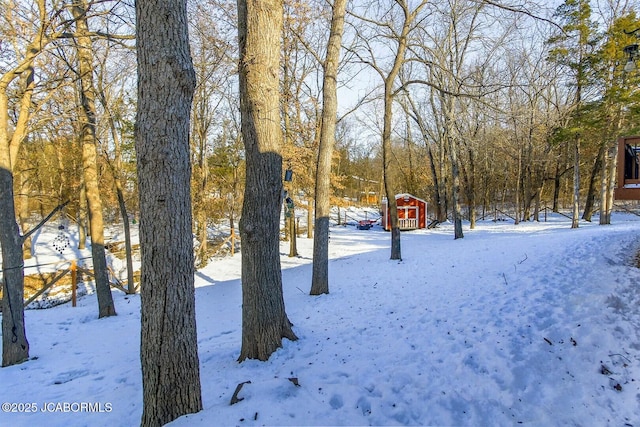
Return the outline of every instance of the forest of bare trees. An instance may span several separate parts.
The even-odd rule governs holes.
[[[429,201],[431,221],[455,223],[455,239],[463,237],[461,222],[493,217],[498,210],[517,222],[538,220],[541,210],[566,211],[574,228],[600,211],[600,223],[607,224],[612,205],[617,137],[639,133],[637,115],[640,105],[639,72],[624,72],[624,47],[635,42],[640,22],[635,1],[566,0],[553,3],[468,0],[288,0],[258,1],[180,0],[167,2],[166,9],[185,19],[175,31],[185,45],[144,37],[156,23],[135,21],[154,12],[127,0],[17,1],[0,3],[0,231],[3,289],[3,366],[19,363],[30,357],[22,307],[24,258],[29,256],[30,231],[61,205],[80,237],[80,245],[91,242],[100,317],[116,315],[106,276],[104,226],[117,223],[151,222],[158,227],[141,233],[144,285],[166,291],[168,271],[156,277],[149,272],[163,267],[157,252],[144,264],[145,248],[164,247],[167,260],[189,251],[180,261],[178,306],[193,310],[193,268],[206,265],[216,249],[210,231],[221,224],[240,233],[246,313],[241,358],[267,359],[284,338],[297,339],[285,312],[280,289],[278,241],[282,238],[296,240],[295,217],[281,223],[285,194],[300,211],[306,210],[306,238],[315,238],[312,294],[329,293],[327,251],[331,208],[356,204],[377,207],[385,196],[391,204],[391,259],[401,259],[401,240],[394,207],[396,193],[407,192]],[[187,390],[189,405],[162,416],[145,411],[148,426],[202,407],[198,390]],[[152,337],[162,325],[150,316],[142,333]],[[142,56],[152,41],[166,56]],[[162,302],[157,294],[149,294],[147,310]],[[184,352],[185,360],[197,365],[197,353]],[[182,320],[195,335],[192,313]],[[291,170],[293,178],[283,186],[284,170]],[[194,368],[184,378],[197,378]]]

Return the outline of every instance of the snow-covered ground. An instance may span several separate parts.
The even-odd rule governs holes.
[[[390,235],[379,228],[361,232],[352,227],[332,227],[330,243],[330,295],[309,297],[312,242],[302,237],[298,241],[299,258],[287,258],[287,242],[281,248],[286,309],[299,341],[288,342],[266,362],[248,361],[237,364],[241,340],[240,256],[217,259],[196,274],[197,319],[204,411],[175,420],[174,426],[303,425],[608,426],[640,426],[640,272],[633,259],[640,246],[640,218],[627,214],[615,214],[611,227],[582,222],[579,229],[570,229],[568,219],[551,215],[547,223],[480,222],[474,231],[464,227],[465,239],[454,240],[452,226],[402,233],[402,262],[388,260]],[[44,310],[25,311],[32,361],[0,370],[0,402],[7,402],[0,414],[0,426],[130,426],[140,424],[142,392],[139,356],[140,298],[113,291],[118,317],[97,320],[97,303],[93,294],[80,299],[76,309],[67,304]],[[242,401],[229,405],[237,384],[248,381],[237,395]],[[14,413],[5,410],[32,410],[36,413]]]

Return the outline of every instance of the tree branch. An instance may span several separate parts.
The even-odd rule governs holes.
[[[62,209],[71,202],[68,199],[67,201],[59,205],[55,208],[41,221],[33,228],[26,233],[21,237],[21,243],[23,243],[36,231],[50,220],[53,215]]]
[[[477,2],[482,4],[486,4],[492,6],[508,11],[516,13],[523,14],[537,20],[545,22],[550,24],[554,26],[560,30],[563,34],[567,34],[562,27],[555,22],[550,19],[539,16],[532,12],[526,9],[507,5],[491,0],[474,0]]]

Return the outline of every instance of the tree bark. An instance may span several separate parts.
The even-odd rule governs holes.
[[[44,0],[35,2],[39,12],[40,24],[32,42],[28,46],[21,61],[12,69],[0,76],[0,242],[2,253],[3,287],[2,345],[3,349],[2,366],[8,366],[23,362],[29,357],[29,345],[26,338],[23,303],[24,299],[23,242],[16,219],[13,185],[13,171],[17,161],[19,148],[27,133],[34,83],[34,61],[48,42],[44,30],[47,26],[46,6]],[[9,102],[8,89],[10,84],[20,76],[25,85],[21,96],[17,123],[10,133],[9,129]]]
[[[454,139],[450,136],[448,136],[450,161],[451,161],[452,191],[453,214],[454,226],[454,239],[464,238],[462,227],[462,212],[459,199],[460,197],[460,185],[459,168],[457,150]]]
[[[78,239],[78,249],[86,249],[87,227],[87,211],[86,194],[86,190],[84,182],[83,174],[81,172],[80,177],[80,187],[78,205],[78,223],[77,221],[79,238]]]
[[[83,172],[85,182],[91,240],[91,248],[99,311],[99,318],[116,315],[108,277],[104,237],[104,227],[98,175],[97,158],[95,91],[93,80],[93,49],[86,18],[87,14],[87,5],[86,0],[74,0],[72,12],[76,22],[76,42],[78,46],[78,70],[80,78],[80,94],[81,106],[78,110],[81,126],[81,133]]]
[[[113,163],[110,162],[111,169],[113,176],[120,213],[122,218],[125,241],[125,253],[127,273],[127,294],[135,294],[133,262],[130,226],[122,182],[123,181],[122,164],[122,154],[121,141],[113,114],[110,110],[109,104],[107,100],[103,84],[102,74],[98,80],[98,91],[99,99],[105,111],[106,119],[109,125],[110,132],[112,136],[114,148],[114,156]]]
[[[579,212],[580,190],[580,140],[581,140],[580,136],[576,136],[574,140],[573,148],[574,154],[573,186],[572,209],[572,223],[571,228],[579,228]]]
[[[611,224],[611,214],[614,201],[613,196],[616,177],[616,172],[617,144],[613,144],[613,146],[609,148],[606,155],[607,159],[606,164],[603,168],[602,173],[601,204],[599,225],[607,225]]]
[[[279,243],[279,226],[283,191],[281,146],[279,68],[281,39],[283,20],[283,0],[238,0],[238,28],[240,53],[239,68],[240,110],[246,162],[246,182],[242,212],[239,226],[242,244],[242,269],[241,273],[243,294],[242,319],[242,347],[238,361],[252,359],[267,360],[272,353],[282,345],[282,338],[297,340],[285,311],[280,264]]]
[[[136,22],[138,65],[138,105],[135,140],[140,203],[141,285],[141,357],[144,403],[141,426],[161,426],[185,414],[201,411],[202,405],[196,325],[194,279],[195,271],[191,208],[189,125],[192,99],[196,82],[189,49],[186,0],[158,2],[154,0],[137,0],[136,5]]]
[[[10,166],[8,147],[3,143],[0,147],[0,200],[4,201],[0,205],[0,241],[2,253],[3,286],[2,317],[2,366],[8,366],[23,362],[29,357],[29,344],[26,338],[23,307],[24,293],[23,259],[22,240],[18,225],[15,219],[15,209],[13,195],[13,177]]]
[[[335,141],[337,106],[337,77],[346,6],[347,0],[336,0],[333,5],[331,25],[324,66],[323,87],[323,104],[319,148],[317,161],[315,191],[315,224],[313,255],[312,279],[310,295],[329,294],[328,263],[330,201],[331,187],[330,189],[331,162]]]
[[[290,237],[291,235],[289,257],[294,257],[298,256],[297,247],[297,232],[295,212],[290,213],[291,216],[288,221],[289,223]]]
[[[599,182],[602,182],[599,179],[602,175],[601,171],[603,170],[606,151],[606,142],[601,142],[599,145],[598,152],[595,159],[590,176],[588,189],[585,204],[585,208],[581,219],[591,222],[591,218],[595,210],[595,206],[596,196],[598,192]]]
[[[383,76],[384,84],[384,106],[382,139],[383,177],[389,212],[391,232],[391,260],[401,260],[401,240],[398,219],[397,204],[395,199],[396,187],[390,168],[393,157],[391,145],[392,110],[394,98],[394,84],[405,61],[409,35],[414,21],[419,12],[424,6],[426,2],[422,2],[411,12],[407,1],[401,0],[395,2],[401,7],[403,14],[403,20],[401,32],[397,36],[397,47],[392,67],[387,75]]]
[[[125,253],[127,272],[127,294],[134,294],[135,292],[134,273],[132,251],[131,236],[129,220],[121,182],[119,177],[115,177],[116,185],[116,192],[123,225],[125,240]]]
[[[308,197],[307,200],[307,239],[311,239],[313,238],[314,222],[313,217],[314,219],[314,201],[313,197]]]

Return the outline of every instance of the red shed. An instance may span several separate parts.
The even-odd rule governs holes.
[[[408,230],[426,228],[427,202],[412,195],[407,193],[403,193],[395,196],[397,206],[399,227],[402,230]],[[382,226],[386,231],[390,231],[391,227],[387,199],[383,198],[381,207],[382,215]]]

